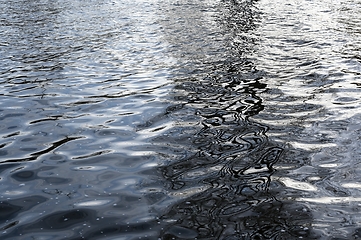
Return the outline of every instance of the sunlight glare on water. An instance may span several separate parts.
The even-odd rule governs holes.
[[[298,171],[299,166],[294,166],[295,170],[289,172],[291,180],[312,185],[317,191],[296,197],[296,201],[306,202],[313,212],[315,230],[319,229],[322,234],[320,238],[328,239],[327,235],[344,239],[357,238],[359,229],[352,236],[352,229],[360,227],[360,218],[357,210],[360,204],[360,192],[358,188],[350,187],[359,182],[358,170],[359,162],[360,105],[359,74],[361,70],[360,56],[360,30],[356,23],[360,23],[360,3],[349,1],[306,1],[270,2],[264,1],[261,8],[264,13],[264,24],[259,30],[262,41],[259,62],[259,67],[268,72],[269,78],[268,82],[274,89],[272,94],[263,95],[266,105],[265,110],[256,118],[262,121],[263,116],[267,116],[270,127],[269,136],[279,142],[288,143],[292,150],[288,153],[300,163],[310,166],[306,171]],[[289,187],[290,183],[282,182]],[[284,197],[290,197],[288,193]],[[302,191],[307,191],[307,187]]]

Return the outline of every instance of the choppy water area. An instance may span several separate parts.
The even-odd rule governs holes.
[[[353,1],[214,1],[196,2],[189,0],[171,1],[110,1],[106,0],[78,1],[0,1],[0,160],[0,239],[328,239],[361,239],[359,164],[360,112],[361,4]]]

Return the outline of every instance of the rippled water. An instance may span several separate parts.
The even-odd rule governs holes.
[[[361,135],[360,81],[361,69],[361,2],[328,0],[254,1],[222,0],[193,1],[137,0],[133,1],[89,0],[39,1],[0,0],[0,206],[0,239],[312,239],[361,239],[360,139]]]

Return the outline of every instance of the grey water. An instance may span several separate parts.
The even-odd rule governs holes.
[[[329,0],[206,0],[202,1],[182,0],[173,1],[163,0],[0,0],[0,239],[222,239],[226,240],[275,239],[361,239],[361,2]]]

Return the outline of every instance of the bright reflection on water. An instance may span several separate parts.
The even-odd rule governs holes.
[[[112,0],[38,1],[0,0],[0,198],[0,239],[297,239],[361,239],[360,145],[361,9],[361,3],[353,1],[208,0],[204,2],[151,0],[119,1]]]
[[[280,180],[287,188],[280,194],[283,198],[305,203],[311,209],[313,217],[312,226],[320,234],[319,239],[355,239],[359,239],[361,219],[358,210],[360,206],[360,188],[358,188],[359,172],[360,104],[359,76],[361,70],[360,55],[360,4],[352,1],[288,1],[286,5],[283,1],[273,2],[260,5],[261,11],[265,12],[265,24],[257,30],[261,35],[261,55],[258,59],[258,68],[267,72],[269,91],[262,96],[265,103],[265,111],[256,116],[257,120],[267,124],[270,128],[268,135],[274,141],[288,145],[284,157],[285,161],[278,161]],[[295,193],[294,189],[302,190]],[[285,172],[281,167],[286,167]]]

